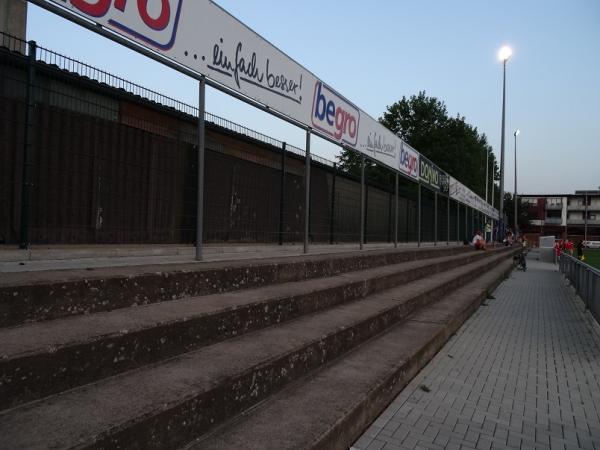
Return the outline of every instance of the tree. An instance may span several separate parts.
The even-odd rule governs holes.
[[[379,120],[381,124],[385,126],[443,169],[485,199],[486,154],[489,153],[490,175],[490,196],[492,178],[497,179],[497,164],[485,134],[479,134],[477,128],[472,126],[461,116],[449,117],[445,104],[434,97],[429,97],[423,91],[409,98],[405,97],[388,107]],[[346,148],[339,157],[341,169],[360,176],[360,156]],[[366,170],[369,177],[381,180],[389,179],[390,171],[373,163],[369,163]]]
[[[507,221],[506,226],[512,228],[514,227],[514,198],[513,194],[509,192],[505,192],[504,197],[504,211],[507,217]],[[519,229],[526,229],[530,224],[531,217],[530,213],[528,209],[523,207],[521,197],[517,197],[518,212],[517,221]]]

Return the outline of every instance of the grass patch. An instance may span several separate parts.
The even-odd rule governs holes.
[[[597,269],[600,269],[600,249],[584,249],[585,260],[584,262],[589,265]]]

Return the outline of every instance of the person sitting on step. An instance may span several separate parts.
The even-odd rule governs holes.
[[[475,250],[485,250],[486,246],[485,244],[485,240],[482,236],[481,231],[478,230],[475,234],[472,241],[472,245],[474,246]]]

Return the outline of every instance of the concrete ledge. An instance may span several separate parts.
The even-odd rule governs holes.
[[[422,249],[386,250],[308,256],[291,258],[276,258],[201,265],[197,264],[116,268],[88,272],[84,270],[50,273],[40,273],[36,276],[19,274],[15,277],[4,276],[0,284],[0,327],[12,326],[22,323],[111,310],[132,306],[137,306],[195,296],[201,296],[294,281],[332,276],[337,274],[414,260],[459,254],[470,249],[461,247],[421,248]]]
[[[0,409],[65,390],[176,355],[216,342],[365,297],[418,279],[435,275],[454,268],[477,262],[485,268],[489,257],[505,253],[503,249],[490,252],[470,252],[448,257],[403,263],[357,272],[351,272],[340,277],[310,280],[303,283],[290,283],[237,293],[215,295],[104,313],[26,325],[0,331]]]
[[[0,430],[8,448],[31,448],[42,442],[47,446],[69,447],[83,444],[100,448],[176,448],[217,424],[260,402],[292,381],[346,353],[399,321],[417,307],[428,303],[471,280],[474,271],[483,271],[496,266],[510,254],[503,252],[485,262],[462,266],[423,284],[404,285],[386,298],[360,301],[338,310],[311,316],[234,340],[227,341],[158,366],[111,378],[98,384],[70,391],[49,399],[15,408],[0,416]],[[36,425],[36,434],[25,431],[34,421]],[[267,423],[274,434],[283,431],[272,427],[273,421]],[[89,404],[96,405],[95,411],[90,410]],[[348,391],[346,398],[356,398]],[[226,446],[219,448],[239,448]]]
[[[513,267],[509,260],[497,265],[495,269],[453,293],[440,302],[420,310],[406,321],[362,346],[340,361],[301,381],[277,395],[253,411],[251,415],[243,415],[186,447],[187,450],[213,450],[225,448],[242,448],[250,450],[274,450],[282,448],[299,448],[325,450],[347,449],[373,420],[377,417],[406,385],[429,361],[484,300],[488,292],[504,279]],[[429,312],[443,307],[448,313],[446,319],[423,320]],[[278,427],[271,427],[277,421]]]
[[[89,264],[98,259],[112,259],[114,264],[119,265],[123,264],[121,260],[126,258],[180,256],[193,260],[195,253],[195,245],[168,245],[164,244],[148,245],[78,245],[35,246],[23,250],[5,246],[0,246],[0,263],[13,263],[37,261],[62,261],[75,260],[81,265]],[[205,261],[209,262],[216,258],[220,259],[220,255],[228,255],[233,259],[247,255],[267,255],[271,256],[289,253],[293,255],[301,254],[303,247],[301,243],[293,244],[286,243],[280,246],[276,244],[205,244],[204,249]],[[357,251],[359,243],[348,243],[346,244],[311,244],[310,249],[311,254],[343,252],[348,251]],[[392,243],[374,243],[365,245],[366,251],[394,248]],[[399,248],[417,248],[417,242],[399,243]],[[429,247],[434,246],[434,242],[422,242],[421,247]],[[143,265],[149,262],[138,262],[131,265]],[[446,242],[439,243],[439,247],[446,247]],[[449,246],[461,246],[454,241]],[[110,262],[105,265],[110,268]]]

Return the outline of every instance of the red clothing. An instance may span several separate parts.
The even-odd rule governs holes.
[[[562,253],[562,248],[563,244],[562,241],[556,241],[554,247],[555,253],[557,257],[561,255]]]

